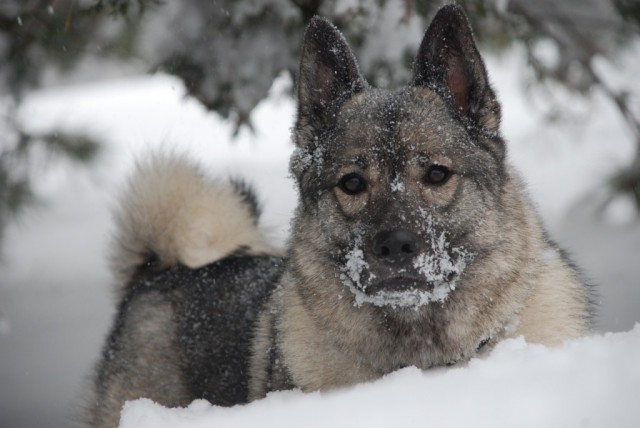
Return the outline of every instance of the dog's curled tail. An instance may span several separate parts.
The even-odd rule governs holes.
[[[241,181],[217,181],[206,178],[200,169],[185,157],[169,153],[156,153],[137,164],[115,213],[115,239],[112,247],[111,264],[118,284],[117,291],[120,298],[133,283],[132,279],[138,275],[179,264],[194,268],[200,267],[237,252],[249,254],[275,254],[274,250],[266,242],[258,227],[260,211],[256,198],[251,188]]]

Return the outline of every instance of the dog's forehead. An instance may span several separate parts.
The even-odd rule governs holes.
[[[459,121],[453,118],[442,99],[433,91],[423,88],[406,88],[396,91],[374,90],[357,95],[347,102],[340,111],[337,130],[340,137],[340,147],[347,153],[366,155],[399,156],[407,157],[413,154],[442,155],[457,155],[469,142],[467,134]]]

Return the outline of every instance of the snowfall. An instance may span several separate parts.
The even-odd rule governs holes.
[[[277,392],[248,405],[220,409],[200,400],[183,409],[167,409],[144,398],[125,404],[120,425],[124,428],[278,426],[333,427],[343,426],[556,427],[640,427],[640,324],[640,239],[640,226],[630,201],[620,196],[606,204],[605,181],[612,171],[630,161],[633,151],[632,138],[611,104],[595,90],[589,103],[553,87],[547,94],[524,91],[521,76],[525,71],[524,56],[516,50],[506,56],[488,58],[488,67],[504,109],[503,133],[509,142],[509,156],[526,178],[531,196],[552,233],[596,286],[599,314],[592,335],[552,348],[528,344],[521,338],[504,341],[487,357],[472,360],[467,366],[422,372],[408,367],[376,381],[336,391],[305,393],[298,391]],[[287,169],[288,158],[293,149],[289,135],[296,107],[287,92],[291,82],[285,75],[276,81],[269,96],[253,113],[253,132],[243,128],[235,139],[232,125],[185,96],[183,84],[169,76],[130,76],[116,80],[69,85],[32,94],[18,111],[22,122],[33,132],[54,130],[81,131],[102,138],[103,151],[90,167],[79,167],[67,161],[41,158],[41,167],[34,177],[40,202],[7,229],[0,269],[0,427],[66,427],[77,415],[88,375],[96,361],[114,313],[111,278],[105,262],[111,229],[110,214],[119,190],[135,159],[160,148],[181,151],[202,164],[212,175],[246,177],[258,188],[264,208],[263,227],[280,246],[285,242],[296,197]],[[622,63],[619,72],[600,63],[601,71],[613,85],[637,79],[640,69],[637,45]],[[552,105],[548,96],[567,114],[563,121],[547,122],[544,117]]]

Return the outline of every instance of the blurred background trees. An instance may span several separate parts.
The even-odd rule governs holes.
[[[285,72],[295,78],[301,39],[306,22],[316,13],[328,17],[345,33],[369,82],[378,87],[393,87],[403,84],[409,76],[414,54],[426,27],[442,0],[194,0],[186,1],[148,0],[1,0],[0,8],[0,240],[6,222],[32,199],[30,191],[34,170],[43,166],[42,157],[59,156],[87,163],[97,154],[100,142],[83,135],[70,135],[60,132],[41,135],[25,130],[17,114],[21,102],[30,91],[59,84],[150,72],[161,72],[179,76],[189,94],[209,109],[233,121],[237,128],[251,125],[251,111],[267,94],[274,79]],[[531,72],[522,76],[524,85],[559,85],[588,99],[594,89],[601,90],[623,118],[638,149],[627,167],[610,176],[612,192],[630,193],[640,208],[640,85],[635,81],[615,86],[603,79],[594,63],[602,60],[614,67],[618,56],[627,46],[640,41],[640,0],[458,0],[459,4],[466,10],[482,49],[498,52],[517,46],[526,53]]]

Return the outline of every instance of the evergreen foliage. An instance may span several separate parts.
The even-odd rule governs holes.
[[[393,87],[405,82],[410,74],[412,60],[425,27],[442,2],[437,0],[191,0],[187,2],[160,0],[3,0],[0,6],[0,106],[4,131],[0,135],[0,232],[9,217],[30,200],[30,161],[36,146],[83,161],[88,161],[96,154],[99,143],[85,136],[53,135],[32,135],[24,130],[14,114],[26,94],[31,90],[54,84],[59,77],[73,72],[81,61],[143,62],[149,70],[174,74],[183,80],[189,93],[209,109],[234,120],[238,127],[250,125],[251,111],[266,96],[274,79],[282,73],[296,74],[302,33],[308,20],[316,14],[327,16],[344,32],[359,59],[363,74],[376,87]],[[638,95],[638,87],[612,88],[599,75],[592,65],[595,57],[615,63],[617,54],[640,35],[640,3],[636,0],[458,0],[459,4],[466,10],[481,46],[498,52],[515,44],[523,46],[533,73],[528,77],[535,84],[555,83],[588,97],[593,88],[601,88],[624,118],[640,149],[640,114],[632,108],[630,98]],[[634,195],[640,208],[640,153],[638,149],[635,160],[612,180],[616,189]],[[540,45],[551,46],[555,53],[551,59]]]

